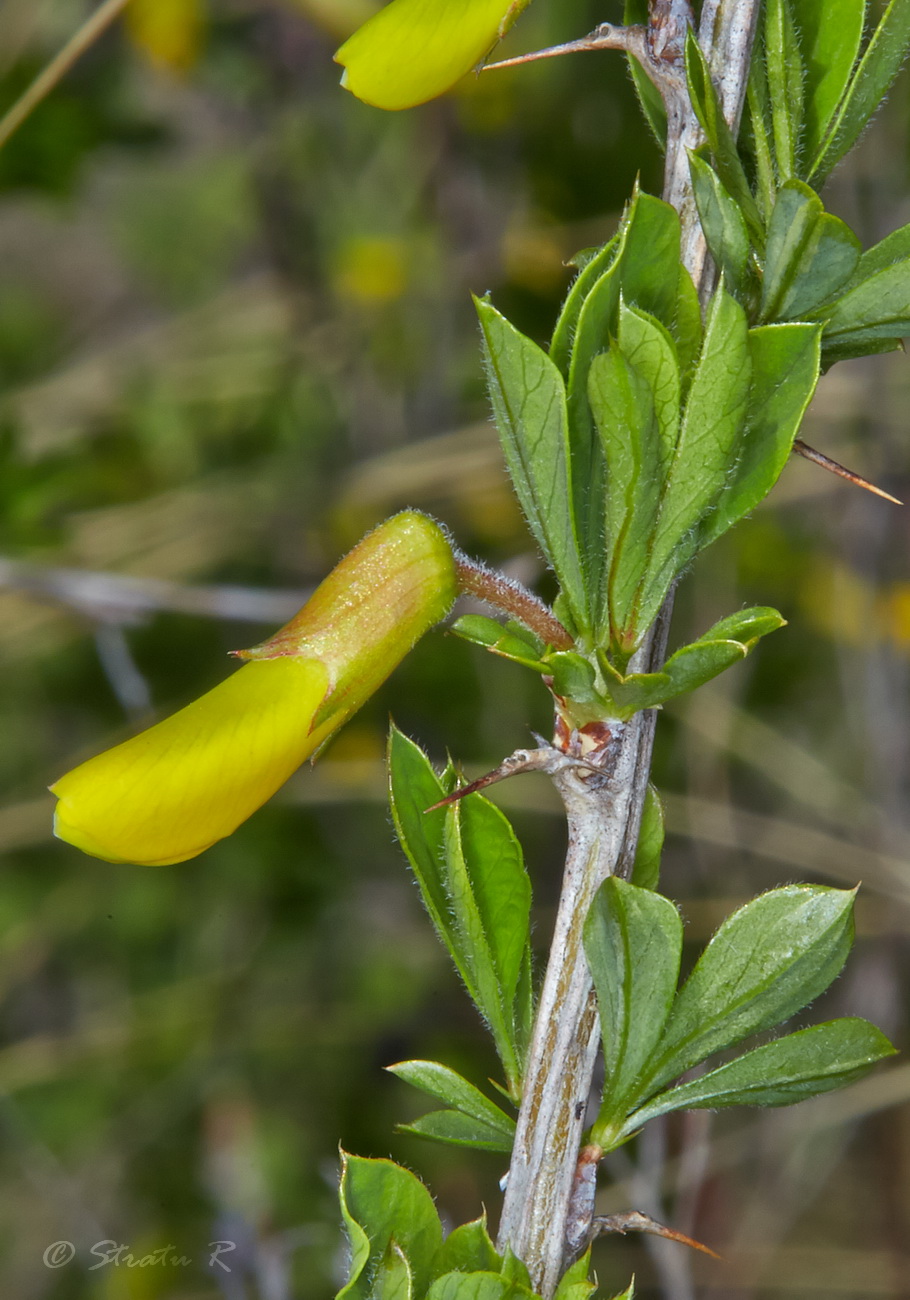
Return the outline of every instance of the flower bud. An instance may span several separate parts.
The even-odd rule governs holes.
[[[221,684],[171,717],[72,770],[50,788],[59,797],[54,833],[88,853],[112,861],[161,864],[189,859],[230,833],[270,797],[379,686],[424,632],[446,615],[456,595],[455,570],[450,547],[439,525],[414,511],[392,517],[366,537],[333,570],[294,619],[261,646],[238,654],[250,661]]]

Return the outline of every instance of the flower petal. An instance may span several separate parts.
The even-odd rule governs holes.
[[[294,619],[261,646],[238,654],[253,661],[201,698],[150,729],[72,770],[50,788],[59,798],[54,833],[88,853],[113,861],[163,865],[191,858],[231,832],[274,793],[307,757],[373,694],[420,636],[449,612],[456,593],[455,563],[449,542],[440,526],[419,512],[405,511],[381,524],[341,560]]]
[[[528,0],[397,0],[393,0],[351,36],[334,57],[346,69],[341,83],[361,100],[383,109],[396,110],[415,106],[444,93],[483,59]]]
[[[313,659],[286,658],[247,664],[204,696],[137,736],[73,769],[50,788],[60,799],[55,818],[55,834],[84,851],[110,861],[159,864],[178,862],[194,856],[231,832],[277,790],[335,727],[332,721],[310,731],[329,684],[325,665]]]

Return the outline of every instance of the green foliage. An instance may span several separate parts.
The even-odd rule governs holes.
[[[768,892],[741,908],[724,922],[705,950],[677,997],[662,1042],[660,1052],[650,1069],[649,1085],[658,1086],[708,1057],[750,1035],[778,1025],[823,991],[841,970],[853,942],[853,892],[824,887],[790,885]]]
[[[910,47],[910,7],[905,0],[890,0],[860,55],[867,6],[863,0],[771,0],[766,4],[750,78],[748,105],[753,149],[760,190],[766,203],[780,184],[797,178],[819,187],[858,139],[885,97]],[[731,172],[723,178],[738,199],[740,179],[730,185]],[[706,129],[714,153],[716,142]],[[729,152],[729,139],[722,146]]]
[[[619,341],[593,365],[589,393],[604,448],[607,467],[609,570],[609,642],[622,661],[638,646],[673,583],[695,554],[758,504],[783,467],[818,375],[818,331],[806,326],[769,338],[747,328],[744,311],[722,288],[709,307],[704,344],[680,414],[677,395],[680,385],[670,341],[654,322],[627,309],[620,318]]]
[[[766,893],[728,918],[716,933],[681,989],[677,992],[683,926],[673,904],[659,895],[612,877],[600,887],[586,921],[584,941],[600,1007],[606,1070],[603,1105],[591,1138],[609,1147],[625,1140],[650,1118],[674,1109],[703,1106],[787,1104],[848,1083],[893,1051],[883,1034],[863,1020],[847,1019],[804,1030],[757,1048],[687,1084],[660,1091],[668,1082],[720,1051],[783,1022],[824,990],[840,971],[851,945],[853,892],[820,887],[789,886]]]
[[[764,17],[764,37],[767,56],[768,91],[771,111],[772,135],[778,165],[782,176],[789,177],[796,175],[804,108],[804,72],[796,27],[789,0],[767,0]]]
[[[696,641],[676,651],[658,672],[622,674],[613,667],[605,655],[599,656],[604,675],[604,693],[611,702],[618,717],[627,717],[644,708],[656,707],[674,697],[697,688],[745,657],[761,637],[784,626],[784,621],[777,611],[761,607],[741,611],[721,621]]]
[[[391,1072],[422,1091],[447,1104],[451,1109],[434,1112],[408,1125],[399,1126],[401,1131],[475,1148],[510,1153],[514,1139],[515,1121],[454,1071],[436,1062],[409,1061],[386,1067]]]
[[[439,779],[421,749],[392,727],[389,742],[390,800],[397,833],[415,874],[426,908],[470,995],[492,1033],[513,1099],[520,1097],[522,1063],[530,1033],[532,1013],[529,925],[531,893],[520,846],[505,816],[480,795],[470,795],[445,809],[425,811],[452,792],[455,774],[450,769]]]
[[[667,130],[667,118],[665,105],[659,91],[645,71],[634,57],[629,54],[628,62],[639,103],[659,145],[664,148],[666,144]],[[625,0],[624,11],[624,21],[626,25],[645,24],[649,17],[648,0]]]
[[[412,1173],[388,1161],[361,1159],[344,1154],[340,1196],[351,1252],[348,1281],[335,1300],[536,1300],[526,1266],[508,1248],[502,1257],[496,1252],[487,1232],[485,1216],[455,1229],[443,1242],[441,1224],[426,1188]],[[557,1288],[554,1300],[585,1300],[595,1288],[587,1279],[591,1259],[588,1253],[568,1270]]]
[[[459,1272],[448,1274],[434,1282],[427,1295],[427,1300],[536,1300],[530,1288],[516,1281],[496,1274],[479,1272],[468,1274]]]
[[[351,1251],[348,1282],[337,1295],[336,1300],[378,1300],[379,1296],[395,1297],[424,1294],[432,1277],[432,1263],[442,1243],[442,1228],[429,1192],[413,1174],[388,1160],[366,1159],[342,1153],[341,1208]]]
[[[661,895],[612,878],[604,882],[591,905],[585,925],[584,944],[596,989],[604,1048],[605,1077],[604,1092],[607,1113],[600,1118],[605,1122],[625,1117],[639,1095],[641,1078],[647,1078],[676,995],[682,949],[682,922],[674,905]]]
[[[437,1253],[434,1266],[439,1276],[452,1272],[498,1272],[502,1262],[488,1234],[485,1214],[478,1219],[457,1227],[448,1235]]]
[[[853,146],[885,97],[910,48],[910,3],[906,0],[890,0],[859,61],[853,68],[837,107],[827,120],[822,140],[810,164],[806,177],[819,186],[842,158]],[[837,50],[831,65],[841,69],[846,66],[847,57],[852,44],[852,31],[848,29],[845,39]],[[831,23],[834,17],[827,9],[822,22]]]
[[[867,1021],[855,1018],[846,1018],[798,1031],[754,1049],[726,1064],[649,1102],[635,1116],[636,1126],[670,1110],[741,1105],[770,1106],[788,1105],[845,1085],[867,1073],[872,1064],[894,1054],[895,1050],[882,1033]]]
[[[649,783],[643,804],[640,829],[631,876],[631,882],[640,888],[656,890],[659,882],[660,867],[665,831],[663,807],[656,787]]]
[[[542,642],[520,624],[510,621],[504,626],[492,619],[481,615],[465,615],[456,620],[448,630],[467,641],[484,648],[499,656],[540,672],[547,672],[547,664],[542,657],[545,648]]]
[[[690,155],[690,170],[694,196],[702,229],[709,249],[731,292],[742,302],[747,292],[749,263],[752,250],[748,228],[741,209],[723,185],[713,168],[695,153]]]
[[[803,132],[798,155],[811,159],[817,156],[830,123],[842,98],[858,55],[863,31],[866,5],[864,0],[799,0],[796,31],[802,65],[804,96]]]
[[[590,1269],[590,1249],[568,1269],[561,1279],[554,1295],[554,1300],[586,1300],[596,1289],[596,1283],[590,1281],[588,1276]],[[631,1299],[631,1289],[625,1294]]]
[[[857,267],[861,251],[860,241],[844,222],[826,212],[818,196],[802,182],[792,179],[781,186],[769,223],[760,312],[761,321],[801,319],[830,298],[849,281]]]
[[[558,579],[578,629],[587,630],[590,599],[576,517],[573,511],[573,482],[583,471],[571,457],[565,386],[556,365],[540,348],[514,328],[489,302],[475,301],[482,328],[484,356],[493,408],[511,478],[530,526]]]
[[[687,84],[693,108],[705,134],[715,169],[722,183],[741,210],[752,240],[760,250],[763,246],[764,228],[735,139],[725,118],[703,52],[691,31],[687,37],[685,52]]]
[[[888,350],[898,345],[900,340],[910,329],[910,256],[896,262],[855,281],[840,298],[823,309],[825,321],[824,334],[827,361],[863,354],[868,351]],[[861,259],[859,276],[877,264],[871,261],[864,266]],[[903,229],[890,238],[906,237]]]
[[[612,665],[619,673],[644,637],[672,585],[697,553],[760,503],[783,468],[819,375],[822,324],[775,323],[816,308],[852,279],[860,254],[855,238],[800,181],[785,186],[771,217],[761,302],[752,304],[750,231],[758,220],[756,208],[746,213],[708,162],[692,157],[692,175],[714,250],[730,271],[740,302],[721,286],[709,306],[703,334],[689,280],[679,265],[679,222],[672,208],[637,191],[611,244],[586,258],[557,321],[549,358],[485,303],[479,304],[486,344],[492,399],[510,471],[534,533],[560,580],[568,621],[579,635],[580,649],[610,646]],[[458,630],[496,652],[541,671],[544,656],[475,619]],[[598,688],[589,669],[566,659],[555,661],[561,695],[592,703]],[[699,54],[690,54],[690,70],[702,89],[706,123],[715,122],[713,93]],[[747,311],[762,323],[750,330]],[[574,689],[566,674],[574,663]]]

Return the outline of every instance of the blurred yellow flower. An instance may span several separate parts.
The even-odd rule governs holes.
[[[483,59],[531,0],[448,0],[392,0],[343,44],[334,57],[345,69],[341,83],[360,99],[381,109],[396,110],[415,106],[446,92]]]
[[[251,661],[200,699],[137,736],[73,769],[50,788],[58,797],[54,833],[86,852],[110,860],[162,865],[191,858],[231,832],[270,797],[378,687],[424,632],[447,614],[456,589],[453,555],[440,526],[417,512],[403,512],[374,530],[338,564],[292,621],[259,647],[238,654]]]

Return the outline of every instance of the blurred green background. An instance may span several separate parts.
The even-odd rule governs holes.
[[[441,1058],[482,1084],[496,1060],[423,916],[385,810],[382,754],[388,714],[441,760],[448,749],[475,774],[549,726],[545,695],[531,676],[436,631],[325,754],[228,841],[176,868],[111,867],[51,840],[48,780],[223,677],[229,648],[253,644],[283,620],[361,532],[405,504],[425,508],[450,525],[463,547],[549,590],[504,476],[484,394],[470,294],[488,291],[523,330],[543,339],[568,281],[567,257],[610,236],[635,178],[659,192],[661,169],[618,54],[587,54],[469,80],[447,99],[398,116],[367,109],[340,90],[331,51],[371,8],[369,0],[137,0],[0,152],[0,779],[0,1293],[16,1300],[321,1300],[338,1286],[345,1262],[336,1203],[337,1147],[402,1161],[428,1180],[448,1223],[497,1212],[503,1160],[397,1137],[393,1126],[422,1112],[420,1099],[381,1068],[405,1057]],[[693,953],[727,912],[757,891],[796,878],[862,886],[857,949],[847,971],[811,1015],[867,1014],[904,1049],[908,1042],[910,603],[907,514],[798,461],[788,468],[770,503],[701,559],[682,591],[672,637],[678,644],[746,602],[778,604],[791,625],[719,682],[667,710],[659,724],[655,776],[668,801],[664,888],[682,906]],[[910,1066],[897,1062],[849,1090],[784,1112],[675,1116],[611,1159],[602,1212],[641,1208],[708,1242],[725,1256],[716,1264],[662,1242],[629,1239],[598,1245],[596,1267],[607,1296],[637,1274],[640,1297],[910,1297]],[[910,494],[909,363],[898,354],[840,366],[823,381],[804,436],[897,494]],[[828,191],[828,204],[871,242],[910,219],[907,80]],[[92,9],[80,0],[1,0],[0,111],[9,105]],[[494,795],[514,817],[534,877],[536,935],[544,948],[557,892],[563,828],[545,777],[521,777]],[[538,0],[509,39],[510,52],[581,35],[621,7],[592,0]],[[103,1262],[106,1249],[166,1255],[143,1268]],[[213,1240],[232,1240],[231,1273],[206,1265]],[[75,1259],[57,1268],[42,1259],[55,1241],[73,1242]]]

